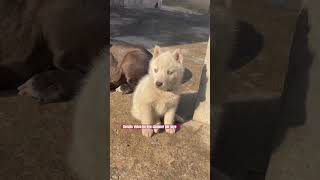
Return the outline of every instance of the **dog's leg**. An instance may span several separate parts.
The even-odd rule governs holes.
[[[138,82],[133,80],[128,79],[126,83],[122,84],[119,89],[121,90],[118,90],[124,94],[128,94],[132,93],[137,85]]]
[[[110,90],[113,91],[122,92],[121,85],[125,83],[126,81],[125,77],[123,76],[121,76],[119,80],[114,82],[110,82]]]
[[[133,89],[130,84],[126,83],[124,84],[123,84],[118,88],[117,89],[118,92],[122,92],[124,94],[129,94],[133,92]]]
[[[68,72],[57,70],[52,70],[41,73],[35,75],[23,84],[18,87],[19,95],[30,96],[34,98],[39,100],[39,102],[44,103],[49,103],[61,100],[65,100],[70,97],[72,97],[80,85],[80,81],[79,80],[83,78],[84,74],[77,72]]]
[[[153,122],[156,122],[155,125],[161,125],[160,118],[157,116],[155,116],[154,119],[155,121]],[[158,128],[153,128],[154,133],[159,133],[160,129]]]
[[[107,2],[101,1],[95,1],[89,6],[85,8],[77,3],[67,1],[61,6],[60,1],[48,1],[47,3],[43,3],[43,7],[39,13],[38,23],[41,28],[42,39],[46,43],[49,50],[53,56],[53,64],[56,68],[52,71],[48,71],[35,75],[19,88],[19,94],[28,95],[46,102],[59,101],[67,97],[71,98],[72,93],[76,93],[80,86],[85,74],[89,72],[98,55],[106,47],[105,37],[107,37],[108,31],[106,23],[106,17],[108,13]],[[73,13],[70,13],[69,8],[65,9],[60,7],[70,7]],[[104,57],[105,62],[108,57]]]
[[[53,59],[56,69],[49,71],[45,71],[41,73],[37,74],[32,77],[18,88],[20,95],[24,95],[33,97],[45,103],[49,103],[62,100],[73,97],[74,93],[78,91],[80,87],[80,83],[81,83],[86,73],[82,67],[87,66],[88,71],[91,64],[84,65],[80,65],[74,62],[78,56],[57,56]],[[96,61],[91,56],[91,58],[92,63]],[[84,57],[79,57],[79,62]]]
[[[139,107],[141,111],[139,112],[144,112],[141,115],[141,123],[144,125],[153,125],[153,114],[151,106],[147,105],[142,105]],[[153,131],[152,127],[150,130],[150,128],[146,128],[144,129],[143,127],[142,131],[142,135],[147,137],[151,137],[152,136],[154,131]]]
[[[45,103],[49,103],[62,100],[73,97],[72,95],[78,91],[81,83],[86,73],[89,71],[92,64],[97,61],[97,58],[91,57],[88,56],[87,52],[79,52],[66,47],[65,51],[53,49],[54,55],[53,62],[56,68],[50,71],[45,71],[41,73],[35,75],[18,88],[20,95],[24,95],[33,97],[40,100]]]
[[[173,125],[174,123],[174,119],[176,111],[176,108],[175,107],[170,109],[165,113],[164,120],[164,124],[167,125]],[[175,129],[173,128],[166,128],[165,131],[170,134],[174,134],[175,133]]]

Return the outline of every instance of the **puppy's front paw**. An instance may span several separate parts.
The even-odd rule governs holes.
[[[27,81],[25,83],[18,87],[19,95],[30,96],[34,98],[39,100],[39,102],[44,103],[50,103],[68,99],[72,97],[74,93],[78,90],[81,81],[83,77],[83,74],[79,72],[71,72],[59,70],[51,70],[36,74]]]
[[[153,131],[154,129],[154,133],[159,133],[160,129],[158,128],[154,128]]]
[[[120,86],[114,90],[117,92],[123,92],[121,88],[121,86]]]
[[[153,134],[154,130],[152,129],[148,129],[150,128],[146,129],[142,129],[142,135],[146,137],[151,137]]]
[[[175,133],[175,128],[167,128],[165,129],[166,133],[173,134]]]
[[[159,130],[161,129],[157,128],[152,129],[154,130],[154,133],[159,133],[161,131]],[[159,122],[154,125],[161,125],[161,123]]]

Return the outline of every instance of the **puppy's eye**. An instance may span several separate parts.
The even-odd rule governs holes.
[[[168,70],[167,73],[169,75],[173,74],[175,72],[173,71]]]
[[[154,72],[157,73],[158,71],[157,67],[156,69],[155,67]]]

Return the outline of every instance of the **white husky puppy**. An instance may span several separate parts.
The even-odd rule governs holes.
[[[162,53],[160,47],[156,46],[154,49],[153,58],[150,63],[149,68],[148,74],[143,77],[139,82],[134,92],[133,97],[133,102],[131,112],[134,118],[141,120],[142,125],[152,125],[156,124],[160,122],[160,117],[164,116],[164,125],[170,125],[174,124],[174,120],[176,111],[180,96],[180,87],[184,72],[183,61],[183,57],[179,49],[177,49],[172,53],[168,51]],[[142,134],[147,137],[151,137],[155,131],[157,133],[159,129],[152,129],[142,128]],[[171,134],[175,133],[175,129],[171,128],[165,128],[166,132]]]

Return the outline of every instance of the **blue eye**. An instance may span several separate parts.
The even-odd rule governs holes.
[[[167,73],[169,75],[173,74],[175,72],[173,71],[168,70]]]

